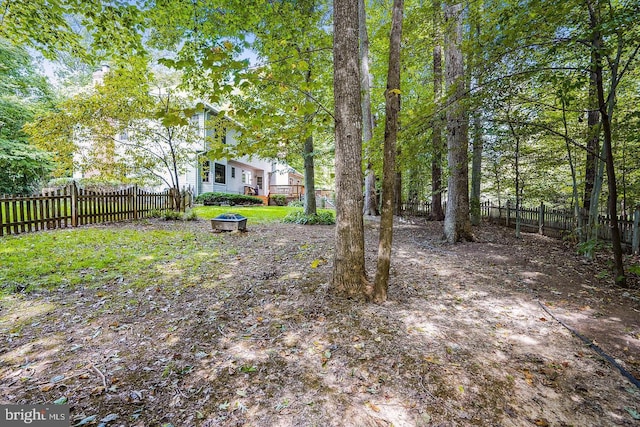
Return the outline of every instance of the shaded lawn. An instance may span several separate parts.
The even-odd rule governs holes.
[[[440,232],[413,226],[398,227],[395,241],[389,302],[378,307],[333,297],[328,288],[334,228],[276,224],[249,227],[248,234],[212,234],[208,223],[141,222],[26,235],[4,240],[0,260],[0,280],[36,284],[30,293],[7,293],[0,302],[0,403],[49,403],[65,398],[72,407],[75,422],[96,415],[96,421],[113,413],[119,418],[114,425],[153,426],[317,425],[322,426],[410,426],[633,425],[640,395],[624,378],[558,325],[545,318],[528,288],[575,280],[590,284],[591,272],[578,262],[562,272],[553,262],[568,263],[572,257],[550,240],[522,239],[537,248],[512,241],[444,247],[435,237]],[[375,255],[376,229],[370,225],[367,230],[369,267]],[[637,325],[629,324],[630,338],[640,331]],[[556,311],[563,305],[550,303]]]

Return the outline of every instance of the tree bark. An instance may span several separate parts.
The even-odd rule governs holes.
[[[473,115],[473,142],[472,167],[470,208],[471,214],[471,224],[477,227],[481,222],[481,199],[482,163],[483,141],[483,133],[481,113],[481,109],[477,107],[476,111]],[[480,73],[476,71],[475,84],[479,86]],[[476,36],[480,39],[480,26],[476,24]]]
[[[464,67],[462,51],[462,25],[463,21],[462,4],[458,3],[454,4],[446,3],[445,8],[445,81],[447,92],[451,97],[446,113],[447,131],[448,162],[450,173],[448,183],[448,194],[444,230],[445,239],[452,244],[462,240],[473,240],[469,218],[468,159],[468,115],[465,103],[465,84]]]
[[[304,207],[304,211],[305,215],[315,215],[317,211],[315,192],[315,177],[314,154],[313,136],[308,136],[306,140],[305,139],[303,158],[304,156],[304,180],[305,184]]]
[[[605,162],[607,177],[607,184],[609,193],[608,206],[610,222],[612,249],[614,257],[615,276],[614,280],[616,285],[626,287],[626,276],[624,271],[623,256],[620,232],[617,215],[617,189],[612,148],[611,117],[613,110],[612,106],[618,77],[615,67],[611,71],[612,82],[608,102],[605,100],[603,80],[603,59],[602,54],[603,44],[603,35],[599,29],[601,24],[599,11],[594,8],[592,2],[588,2],[592,30],[594,35],[592,48],[595,56],[595,67],[596,89],[603,132],[603,151],[605,155]]]
[[[304,215],[315,215],[317,212],[317,208],[315,192],[315,175],[314,152],[313,135],[309,135],[305,140],[303,152],[304,166],[304,181],[305,185],[304,204]],[[314,119],[314,114],[305,115],[305,123],[309,123],[311,126]],[[311,81],[311,69],[309,68],[305,75],[305,81],[310,84]],[[305,101],[310,104],[314,102],[308,94]],[[309,58],[309,64],[312,62]]]
[[[471,206],[471,221],[472,225],[479,225],[481,221],[481,205],[480,197],[481,193],[482,167],[482,160],[483,142],[481,120],[479,113],[476,111],[473,121],[473,145],[471,191],[471,198],[470,202]]]
[[[336,214],[335,248],[332,275],[332,288],[336,294],[359,299],[365,297],[367,288],[364,253],[364,240],[362,178],[361,166],[362,154],[362,119],[358,54],[358,0],[335,0],[334,5],[334,82],[335,156]]]
[[[441,4],[439,0],[433,0],[433,17],[435,36],[434,34],[435,43],[433,51],[433,76],[435,112],[432,121],[432,151],[433,155],[431,169],[432,186],[431,193],[431,219],[437,221],[442,221],[445,216],[442,206],[442,158],[445,150],[444,141],[442,137],[443,117],[441,110],[443,70],[442,69],[442,35],[440,30],[441,24]]]
[[[374,286],[373,301],[378,302],[383,302],[387,300],[387,295],[393,233],[394,200],[396,188],[396,149],[398,126],[398,118],[400,107],[400,49],[402,30],[403,0],[393,0],[392,27],[390,37],[389,60],[386,92],[384,154],[382,204],[377,265]]]
[[[590,72],[589,95],[589,109],[587,119],[588,137],[585,170],[585,183],[583,201],[583,207],[587,212],[590,208],[591,202],[591,196],[594,186],[597,174],[597,156],[600,150],[599,142],[600,130],[600,121],[599,110],[597,106],[597,98],[596,79],[595,72]],[[594,53],[592,53],[592,64],[595,62]]]
[[[363,130],[363,138],[365,146],[367,167],[365,173],[364,214],[364,215],[379,216],[376,186],[376,176],[370,156],[370,152],[369,143],[373,136],[373,129],[374,125],[373,116],[371,110],[371,79],[369,69],[369,41],[366,23],[366,12],[364,0],[359,0],[359,25],[360,53],[361,82],[362,100]]]

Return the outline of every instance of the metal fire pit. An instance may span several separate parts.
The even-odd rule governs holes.
[[[247,218],[241,215],[234,213],[226,213],[219,215],[211,220],[212,227],[214,232],[229,231],[246,231]]]

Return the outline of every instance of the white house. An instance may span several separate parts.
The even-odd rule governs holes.
[[[201,155],[194,158],[191,164],[180,178],[180,182],[193,191],[195,196],[207,192],[218,192],[267,196],[271,194],[283,194],[291,198],[301,197],[304,192],[304,182],[303,175],[284,163],[260,158],[256,156],[213,160],[205,158],[202,154],[206,152],[207,147],[202,146],[200,151]],[[207,129],[207,124],[212,116],[220,113],[213,107],[205,104],[205,110],[197,113],[194,117],[203,136],[213,136],[213,129]],[[236,144],[236,132],[232,127],[228,127],[221,140],[226,144]],[[205,137],[201,139],[207,144]]]

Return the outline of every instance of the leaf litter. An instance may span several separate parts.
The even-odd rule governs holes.
[[[603,263],[584,261],[562,242],[529,233],[516,240],[510,230],[485,224],[475,230],[477,241],[452,246],[441,242],[441,224],[414,220],[396,224],[388,302],[378,306],[334,297],[329,289],[334,227],[274,224],[249,227],[249,233],[213,236],[205,222],[175,223],[152,221],[104,226],[113,230],[192,228],[194,251],[216,251],[215,262],[198,262],[189,272],[169,263],[157,268],[168,279],[139,288],[127,288],[128,277],[99,284],[9,296],[1,302],[0,401],[4,403],[66,403],[71,405],[74,425],[143,426],[234,426],[238,425],[408,426],[637,425],[640,395],[628,380],[542,311],[537,302],[542,301],[557,317],[597,342],[638,379],[640,346],[639,293],[637,287],[621,292],[599,277]],[[377,243],[377,222],[369,221],[366,228],[368,270],[373,275]],[[47,306],[29,318],[24,306]]]

